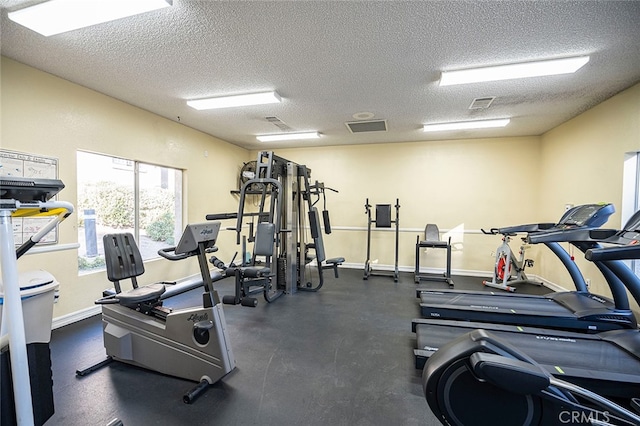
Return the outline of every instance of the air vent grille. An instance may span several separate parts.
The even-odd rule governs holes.
[[[273,124],[277,127],[282,131],[285,132],[289,132],[293,130],[293,129],[283,122],[277,117],[273,116],[268,116],[270,117],[265,117],[266,120]]]
[[[381,132],[387,131],[387,127],[386,120],[372,120],[368,121],[363,121],[347,122],[345,123],[351,133],[376,132]]]
[[[495,97],[483,97],[481,98],[476,98],[474,99],[469,107],[469,109],[473,110],[474,109],[485,109],[489,107],[495,99]]]

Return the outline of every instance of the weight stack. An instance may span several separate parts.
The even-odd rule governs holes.
[[[282,290],[286,290],[286,274],[287,262],[286,257],[278,257],[277,262],[277,272],[276,276],[277,284],[277,289]]]

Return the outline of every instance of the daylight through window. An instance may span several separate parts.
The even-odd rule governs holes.
[[[107,233],[129,232],[134,235],[144,260],[158,257],[157,251],[161,248],[174,245],[182,230],[182,170],[148,164],[115,157],[78,151],[77,156],[78,200],[78,241],[80,245],[78,257],[78,269],[80,274],[105,269],[102,238]]]

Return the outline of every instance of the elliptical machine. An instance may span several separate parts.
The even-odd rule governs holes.
[[[555,378],[528,356],[482,329],[478,329],[461,336],[442,347],[428,360],[423,371],[423,390],[431,410],[443,425],[507,424],[512,425],[561,425],[565,424],[640,425],[640,415],[580,386]],[[640,407],[638,401],[634,401],[635,408]]]
[[[103,336],[107,359],[89,368],[75,372],[79,376],[84,376],[115,360],[152,370],[165,374],[198,382],[197,386],[183,395],[183,402],[191,403],[209,387],[235,368],[235,361],[231,348],[224,314],[218,294],[214,289],[205,253],[213,250],[220,226],[220,221],[188,225],[174,251],[177,260],[197,255],[204,287],[202,306],[175,310],[163,306],[162,297],[166,285],[159,283],[138,287],[136,277],[144,273],[144,268],[139,250],[131,234],[107,234],[104,239],[108,279],[114,283],[116,294],[103,297],[95,302],[102,305]],[[120,284],[122,279],[131,279],[133,290],[122,291]]]

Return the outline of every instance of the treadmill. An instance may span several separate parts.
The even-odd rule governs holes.
[[[626,401],[633,397],[640,396],[640,330],[623,329],[606,331],[596,334],[587,334],[575,332],[513,325],[425,319],[415,319],[412,324],[412,329],[417,335],[416,368],[422,368],[429,357],[440,347],[452,340],[475,329],[486,329],[494,336],[517,347],[545,368],[550,374],[611,398],[620,398]],[[637,280],[629,280],[630,274],[635,276],[620,259],[635,256],[640,257],[640,218],[639,211],[628,223],[634,222],[635,227],[622,230],[601,240],[600,243],[625,244],[624,247],[601,248],[597,241],[590,241],[595,246],[586,250],[586,257],[594,261],[601,261],[609,266],[617,274],[639,303],[640,287]],[[583,232],[594,237],[605,237],[604,231],[596,236],[594,230]]]
[[[596,263],[612,290],[613,300],[605,297],[591,294],[587,289],[582,276],[576,265],[565,250],[559,245],[559,241],[569,241],[566,236],[577,230],[589,230],[602,225],[615,210],[611,204],[589,204],[575,207],[566,213],[556,225],[550,226],[523,225],[506,228],[501,228],[500,232],[529,232],[529,243],[543,243],[555,252],[572,275],[577,291],[556,292],[541,296],[535,295],[518,295],[490,292],[453,290],[449,291],[427,290],[419,290],[421,315],[426,318],[485,322],[522,325],[586,332],[597,332],[618,329],[635,329],[637,325],[636,319],[631,310],[624,284],[617,276],[600,262]],[[552,235],[539,242],[535,237]],[[607,230],[605,235],[610,236],[612,231]]]

